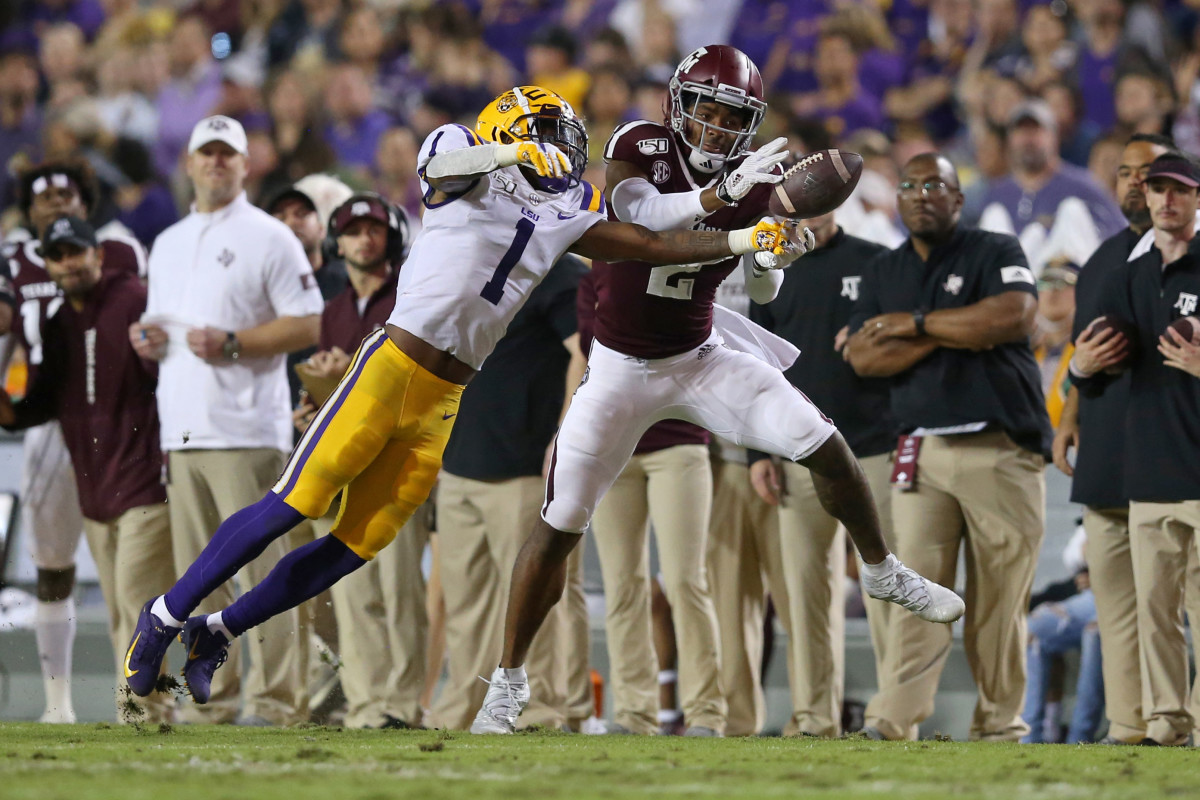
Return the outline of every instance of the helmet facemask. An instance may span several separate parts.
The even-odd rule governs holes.
[[[767,103],[732,87],[722,86],[716,88],[691,81],[681,81],[673,76],[669,85],[670,122],[672,129],[678,132],[690,151],[688,155],[689,163],[698,170],[711,173],[720,170],[727,160],[738,156],[747,149],[762,122]],[[725,128],[699,118],[698,109],[701,103],[714,102],[743,112],[745,121],[740,129]],[[726,154],[704,151],[703,145],[711,130],[733,136],[734,140]],[[698,144],[691,142],[686,128],[689,121],[694,125],[693,132],[699,131]]]

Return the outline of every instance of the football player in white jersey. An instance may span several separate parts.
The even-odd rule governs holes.
[[[395,306],[387,325],[364,340],[337,389],[320,409],[293,452],[277,485],[260,501],[225,520],[197,560],[167,593],[146,603],[125,657],[125,676],[134,693],[144,696],[154,689],[166,648],[179,633],[189,654],[182,673],[196,703],[207,702],[213,672],[225,659],[230,640],[261,622],[312,597],[367,562],[387,544],[428,495],[436,479],[464,385],[473,377],[529,294],[565,251],[610,260],[636,258],[657,263],[699,262],[762,250],[783,254],[792,247],[785,226],[769,221],[731,232],[655,232],[637,225],[605,221],[602,193],[579,178],[586,164],[587,138],[582,123],[561,96],[529,85],[504,92],[480,114],[475,130],[452,124],[434,130],[420,149],[418,164],[427,212],[400,278]],[[263,581],[221,612],[187,618],[206,595],[302,519],[322,516],[340,491],[343,505],[331,534],[290,552]]]

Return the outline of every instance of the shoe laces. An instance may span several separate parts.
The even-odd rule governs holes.
[[[486,696],[484,706],[490,715],[513,726],[519,713],[519,700],[516,694],[514,683],[507,679],[492,681],[479,675],[480,680],[488,684],[489,688],[498,687],[503,690],[503,694],[493,695],[490,690]],[[501,708],[505,713],[497,713]]]
[[[893,573],[893,580],[895,588],[904,600],[915,605],[922,602],[927,603],[931,600],[925,580],[912,570],[902,566]]]

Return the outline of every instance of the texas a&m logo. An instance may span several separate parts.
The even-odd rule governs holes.
[[[1184,292],[1180,292],[1177,300],[1173,307],[1179,311],[1182,316],[1189,316],[1193,314],[1197,308],[1198,302],[1198,295]]]
[[[842,278],[842,288],[839,296],[847,298],[852,301],[857,301],[859,294],[859,288],[861,281],[861,276],[847,276]]]

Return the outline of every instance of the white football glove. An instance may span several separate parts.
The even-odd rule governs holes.
[[[782,180],[782,175],[771,171],[788,156],[786,137],[779,137],[761,148],[749,154],[738,167],[724,177],[716,189],[718,198],[727,205],[733,205],[746,196],[756,185],[764,183],[774,184]]]
[[[753,269],[756,275],[761,275],[770,270],[785,269],[790,266],[793,262],[815,248],[815,236],[809,228],[805,227],[802,232],[793,231],[789,233],[788,242],[782,254],[769,251],[758,251],[753,254]]]

